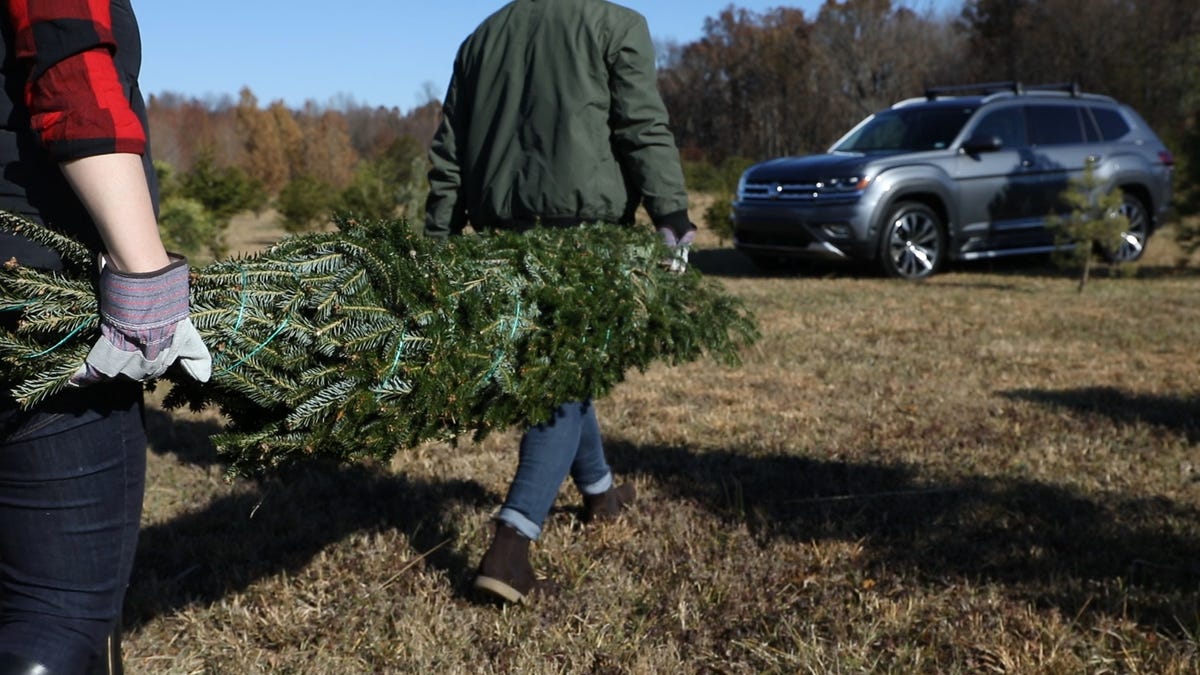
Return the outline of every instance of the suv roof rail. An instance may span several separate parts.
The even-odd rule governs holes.
[[[1019,95],[1029,92],[1042,91],[1055,91],[1069,93],[1073,98],[1083,95],[1080,86],[1077,82],[1069,82],[1035,85],[1025,85],[1018,81],[995,82],[964,85],[931,87],[925,90],[926,99],[932,101],[942,96],[971,92],[986,95],[1004,92]]]
[[[1066,92],[1072,97],[1077,98],[1082,95],[1082,91],[1078,82],[1064,82],[1060,83],[1037,85],[1032,85],[1025,87],[1026,91],[1051,91]]]
[[[1014,80],[1007,82],[996,82],[949,86],[930,87],[925,90],[925,98],[932,101],[941,96],[966,93],[976,93],[987,94],[1002,91],[1008,91],[1019,94],[1023,89],[1022,85]]]

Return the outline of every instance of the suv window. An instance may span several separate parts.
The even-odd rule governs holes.
[[[1091,107],[1091,112],[1100,130],[1101,138],[1106,141],[1111,141],[1119,138],[1130,132],[1130,127],[1122,115],[1117,111],[1109,108]]]
[[[957,106],[938,106],[934,107],[917,106],[909,108],[892,109],[879,112],[836,147],[833,151],[866,153],[905,151],[909,152],[934,150],[947,148],[958,134],[975,109],[971,107]]]
[[[1087,110],[1081,108],[1080,113],[1085,133],[1087,143],[1097,143],[1102,141],[1100,133],[1092,117]]]
[[[1079,110],[1076,106],[1058,105],[1028,105],[1026,109],[1031,144],[1036,146],[1068,144],[1076,144],[1084,142],[1085,138]]]
[[[1010,148],[1026,146],[1027,142],[1025,119],[1023,111],[1020,107],[1006,107],[988,113],[983,117],[974,131],[975,135],[994,136],[1000,139],[1003,147]]]

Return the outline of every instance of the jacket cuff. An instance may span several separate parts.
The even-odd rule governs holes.
[[[665,214],[653,219],[656,228],[670,228],[677,238],[681,238],[689,232],[696,229],[695,225],[691,224],[686,209]]]

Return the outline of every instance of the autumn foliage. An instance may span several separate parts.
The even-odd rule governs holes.
[[[169,93],[150,97],[148,109],[155,156],[164,185],[161,223],[166,236],[191,254],[211,257],[221,253],[220,234],[237,211],[273,209],[282,228],[297,233],[327,225],[335,211],[373,218],[411,217],[423,195],[425,153],[440,115],[440,105],[434,100],[405,113],[395,108],[361,106],[348,98],[323,107],[310,100],[297,110],[279,100],[263,106],[250,89],[244,87],[235,103],[230,97],[200,100]],[[198,237],[197,228],[207,233]]]
[[[705,20],[702,37],[690,43],[659,43],[659,84],[693,190],[730,195],[740,166],[752,160],[822,151],[864,116],[902,99],[921,95],[927,86],[1010,80],[1029,83],[1076,82],[1086,91],[1111,95],[1135,107],[1175,152],[1181,210],[1200,209],[1194,177],[1200,174],[1200,96],[1196,84],[1200,79],[1200,4],[1182,0],[1147,0],[1136,4],[1114,0],[971,0],[942,13],[888,0],[826,0],[816,12],[783,6],[756,13],[733,5]],[[155,157],[184,177],[205,157],[218,169],[235,168],[262,191],[289,231],[303,231],[327,222],[329,210],[412,218],[420,207],[425,151],[439,121],[440,103],[432,99],[408,111],[362,105],[347,97],[322,105],[309,101],[296,110],[279,101],[263,103],[247,88],[236,96],[200,100],[169,93],[151,97],[149,108]],[[1138,30],[1111,30],[1112,26],[1140,26]]]

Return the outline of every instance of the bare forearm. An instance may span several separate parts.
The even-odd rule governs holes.
[[[93,218],[108,251],[109,261],[122,271],[135,273],[159,270],[167,265],[169,261],[160,237],[141,157],[135,154],[122,153],[93,156],[64,162],[61,166],[65,176]]]

